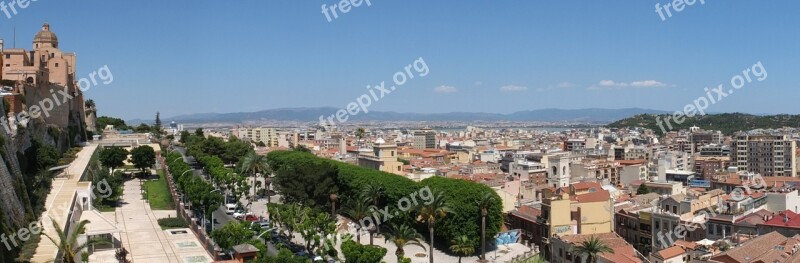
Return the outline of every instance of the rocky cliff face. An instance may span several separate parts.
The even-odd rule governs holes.
[[[45,123],[42,118],[25,121],[17,122],[11,112],[8,121],[0,122],[0,156],[2,160],[0,164],[0,225],[8,229],[16,229],[36,220],[38,216],[34,214],[33,208],[37,204],[32,204],[28,194],[28,189],[34,186],[26,184],[33,176],[24,174],[19,158],[26,158],[25,154],[34,144],[34,140],[54,146],[62,152],[73,146],[83,138],[79,133],[84,130],[81,123],[71,122],[67,127],[60,127]],[[0,100],[0,104],[5,103],[4,99]]]

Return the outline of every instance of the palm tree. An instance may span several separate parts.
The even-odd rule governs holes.
[[[607,244],[593,235],[589,237],[589,239],[585,240],[576,246],[572,247],[570,250],[571,253],[582,256],[587,256],[587,263],[596,263],[598,254],[605,253],[612,253],[615,251],[606,245]]]
[[[369,184],[363,189],[361,194],[373,203],[374,209],[378,209],[385,191],[384,187],[377,183]],[[375,225],[375,231],[380,235],[380,229],[379,225]],[[372,236],[372,233],[369,234]]]
[[[417,207],[417,221],[427,223],[430,238],[429,242],[430,250],[430,256],[429,254],[430,263],[434,262],[433,258],[434,234],[434,226],[437,221],[444,218],[449,213],[453,213],[452,209],[448,206],[443,197],[443,193],[440,193],[426,204],[424,203]]]
[[[87,240],[87,242],[77,246],[77,238],[85,232],[86,225],[91,222],[87,220],[80,221],[75,227],[77,228],[69,235],[65,234],[64,231],[58,223],[51,218],[50,219],[57,234],[58,240],[45,233],[42,233],[63,253],[61,261],[65,263],[73,263],[78,262],[79,258],[76,257],[80,251],[92,245],[104,244],[108,244],[109,242],[101,240]]]
[[[397,249],[395,254],[399,263],[401,260],[405,255],[404,248],[407,245],[415,245],[425,249],[421,242],[422,236],[414,229],[405,224],[398,226],[393,224],[390,225],[386,234],[386,238],[385,242],[390,242],[390,241],[396,245]]]
[[[486,230],[486,218],[488,215],[488,210],[494,201],[494,197],[493,197],[492,193],[487,193],[478,200],[478,207],[481,211],[481,255],[480,260],[484,261],[486,260],[485,256],[486,252],[486,238],[485,234]]]
[[[361,144],[361,139],[364,137],[365,133],[365,129],[361,127],[360,127],[355,130],[355,135],[358,139],[357,146],[360,150]]]
[[[450,250],[459,255],[459,263],[461,263],[462,256],[467,256],[473,254],[475,251],[475,246],[472,240],[471,241],[467,235],[462,235],[450,241],[451,245]]]
[[[346,215],[350,217],[357,222],[356,226],[359,232],[361,231],[361,220],[365,218],[370,216],[371,206],[368,198],[364,197],[360,197],[355,200],[350,202],[345,208],[343,212]],[[360,245],[360,234],[361,233],[357,233],[357,240]],[[374,244],[372,240],[373,240],[370,234],[370,245]]]
[[[249,173],[256,181],[258,175],[261,174],[267,178],[272,172],[267,161],[266,156],[257,154],[251,151],[243,160],[241,169],[243,173],[247,174]],[[255,195],[255,182],[253,185],[253,195]]]

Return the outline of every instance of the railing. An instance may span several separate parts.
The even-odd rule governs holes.
[[[168,168],[169,168],[163,156],[159,156],[159,160],[163,167],[171,196],[175,206],[177,209],[177,214],[185,219],[187,219],[190,224],[189,228],[201,243],[203,247],[211,256],[214,261],[219,260],[217,251],[216,250],[216,245],[210,237],[205,232],[199,224],[190,218],[193,218],[185,208],[180,200],[172,177]]]
[[[79,181],[84,182],[82,181],[87,181],[87,175],[89,174],[90,168],[99,158],[99,153],[98,149],[101,147],[99,146],[97,147],[96,147],[94,151],[93,151],[89,161],[82,172]]]

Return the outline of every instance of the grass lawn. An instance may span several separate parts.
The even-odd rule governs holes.
[[[159,179],[145,182],[145,188],[147,192],[147,198],[152,210],[171,210],[175,209],[171,198],[164,171],[160,169],[158,171]]]

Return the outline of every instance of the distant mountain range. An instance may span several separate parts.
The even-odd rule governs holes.
[[[666,114],[666,111],[636,108],[614,109],[607,109],[589,108],[587,109],[545,109],[522,111],[506,114],[474,112],[426,113],[402,113],[387,111],[371,111],[367,114],[361,114],[350,116],[350,120],[363,121],[525,121],[558,122],[608,123],[641,114]],[[238,123],[250,121],[291,121],[318,122],[320,116],[329,116],[336,113],[340,108],[326,107],[316,108],[287,108],[273,109],[254,112],[220,113],[206,113],[183,115],[162,119],[166,122],[173,121],[181,123]],[[151,123],[152,120],[133,119],[127,122],[132,125],[136,125],[140,123]]]

